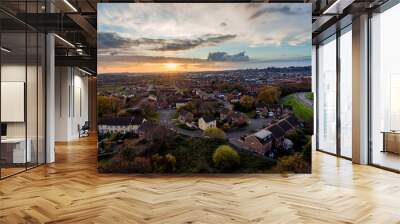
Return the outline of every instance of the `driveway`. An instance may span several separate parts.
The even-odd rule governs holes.
[[[160,123],[170,129],[175,131],[180,134],[192,137],[202,137],[202,131],[198,129],[196,130],[189,130],[178,127],[173,123],[172,117],[176,110],[172,109],[164,109],[162,110],[158,110],[158,111],[160,115]],[[228,139],[240,139],[242,136],[257,132],[259,130],[269,125],[271,121],[271,119],[263,118],[260,118],[256,119],[250,119],[248,125],[244,128],[229,132],[225,132]]]
[[[241,129],[230,132],[227,132],[226,134],[229,139],[234,138],[234,139],[238,139],[242,136],[257,132],[259,130],[267,126],[271,123],[271,119],[267,118],[259,118],[257,119],[250,119],[248,125],[245,127]]]

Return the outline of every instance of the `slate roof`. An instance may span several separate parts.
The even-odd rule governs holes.
[[[119,126],[127,126],[132,124],[132,117],[109,117],[105,118],[101,118],[99,121],[99,125]]]
[[[293,127],[288,121],[284,120],[281,121],[277,124],[286,132],[292,129]]]
[[[292,115],[290,116],[286,119],[293,127],[298,127],[300,124],[296,117],[295,117]]]
[[[204,116],[206,117],[202,117],[204,121],[208,123],[215,120],[216,119],[210,116]]]
[[[273,125],[267,128],[272,134],[275,139],[278,139],[284,137],[285,133],[285,132],[279,125],[275,124],[276,125]]]

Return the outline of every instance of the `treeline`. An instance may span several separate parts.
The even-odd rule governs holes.
[[[296,83],[290,83],[283,85],[279,86],[281,91],[281,97],[283,97],[289,95],[293,93],[300,92],[311,92],[311,82],[309,81],[304,81],[306,82]]]

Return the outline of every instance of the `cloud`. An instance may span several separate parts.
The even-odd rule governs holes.
[[[99,59],[99,63],[103,63],[107,64],[114,63],[168,63],[172,61],[175,63],[204,63],[208,61],[204,59],[190,58],[166,57],[160,56],[150,56],[134,55],[130,56],[114,55],[102,55]]]
[[[236,35],[228,34],[230,35],[214,35],[208,34],[196,39],[176,39],[166,40],[162,42],[158,43],[162,46],[154,48],[150,49],[152,50],[157,51],[173,51],[186,50],[201,46],[213,46],[220,43],[230,40],[236,37]]]
[[[249,61],[249,56],[245,55],[245,52],[241,52],[237,54],[231,55],[230,55],[225,52],[211,52],[210,54],[209,52],[208,59],[210,61],[227,61],[238,62]]]
[[[109,32],[99,32],[97,36],[98,44],[98,48],[106,49],[109,48],[118,48],[123,47],[126,45],[130,44],[130,40],[128,38],[124,38],[119,35],[115,33]]]
[[[311,34],[307,33],[301,33],[301,34],[294,36],[293,37],[288,39],[288,44],[292,46],[297,46],[302,44],[307,43],[309,42],[311,38]]]
[[[258,10],[249,17],[250,21],[251,20],[255,19],[265,14],[267,14],[270,16],[271,13],[279,13],[288,16],[293,15],[297,15],[302,14],[309,13],[309,11],[308,7],[290,7],[287,5],[283,5],[285,6],[273,7],[266,7]]]
[[[197,38],[191,39],[182,39],[178,38],[170,39],[156,38],[158,39],[148,38],[142,38],[136,39],[126,38],[121,36],[116,33],[108,32],[99,32],[98,37],[98,46],[100,49],[121,48],[126,47],[145,46],[149,46],[149,49],[153,51],[175,51],[186,50],[194,48],[201,46],[212,46],[235,38],[237,35],[229,34],[225,35],[219,34],[207,34]]]

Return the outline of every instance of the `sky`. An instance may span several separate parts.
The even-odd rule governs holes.
[[[196,71],[211,71],[258,68],[311,65],[311,4],[295,3],[190,3],[98,3],[98,73],[152,73]]]

